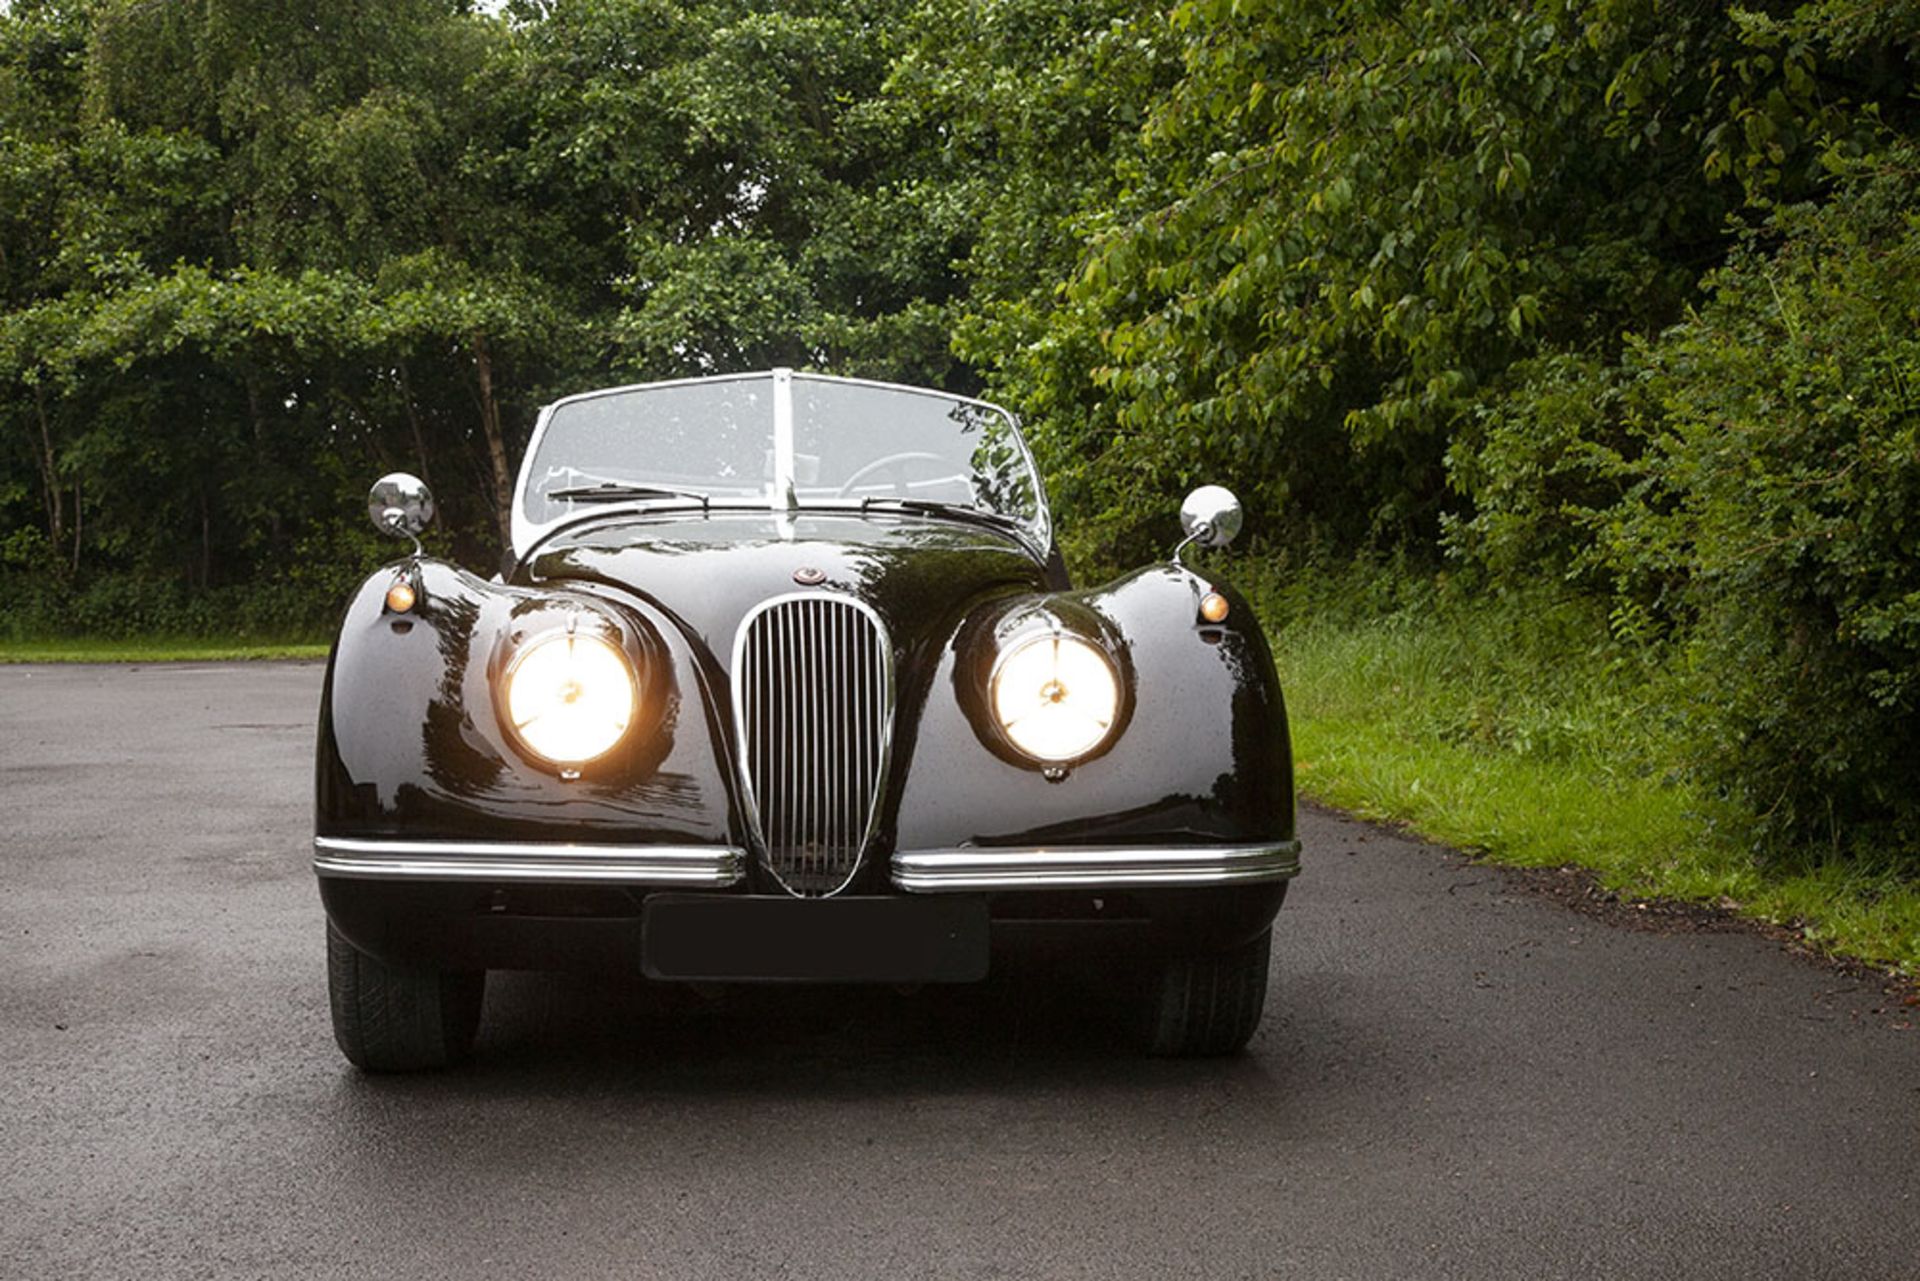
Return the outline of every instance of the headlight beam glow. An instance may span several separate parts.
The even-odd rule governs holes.
[[[1078,636],[1050,631],[1014,643],[998,660],[991,681],[990,695],[994,716],[1013,745],[1025,755],[1044,763],[1063,763],[1082,757],[1099,746],[1112,730],[1119,708],[1119,682],[1112,663],[1099,648]]]
[[[598,636],[572,630],[549,633],[528,643],[513,660],[506,674],[506,709],[510,725],[524,746],[540,758],[561,765],[578,765],[604,754],[620,740],[633,720],[637,702],[637,684],[629,662],[613,644]]]

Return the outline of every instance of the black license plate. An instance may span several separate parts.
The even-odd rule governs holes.
[[[642,966],[648,978],[678,980],[792,980],[826,982],[969,982],[983,979],[988,971],[989,929],[985,898],[965,895],[920,898],[856,897],[806,900],[777,896],[657,894],[645,900],[642,922]]]

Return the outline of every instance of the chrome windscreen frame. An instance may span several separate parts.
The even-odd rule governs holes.
[[[543,442],[555,412],[568,405],[609,396],[719,382],[770,379],[774,401],[772,428],[775,473],[764,501],[749,504],[739,500],[699,505],[696,509],[713,511],[736,510],[863,512],[859,501],[811,501],[794,506],[795,465],[793,443],[792,383],[795,378],[920,396],[977,407],[1004,417],[1033,484],[1036,519],[1019,527],[1037,557],[1044,559],[1051,544],[1051,517],[1040,472],[1015,415],[1003,407],[984,400],[886,381],[797,372],[782,366],[771,370],[666,380],[591,390],[562,398],[541,408],[518,470],[510,516],[511,547],[515,558],[523,558],[546,536],[579,516],[538,523],[526,516],[525,508],[531,465]],[[629,510],[672,510],[688,506],[685,499],[644,499],[626,503],[606,503],[597,512]]]

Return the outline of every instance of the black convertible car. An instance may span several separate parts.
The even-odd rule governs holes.
[[[779,370],[596,391],[553,403],[541,413],[517,481],[510,568],[491,582],[419,551],[432,497],[412,476],[390,475],[374,486],[370,513],[383,531],[415,539],[413,554],[371,576],[348,605],[328,668],[318,725],[315,866],[326,912],[333,1025],[345,1056],[369,1071],[437,1067],[465,1055],[475,1038],[487,969],[613,967],[668,981],[961,982],[980,979],[1003,947],[1112,954],[1115,992],[1137,1003],[1148,1046],[1167,1055],[1232,1053],[1253,1034],[1264,1002],[1272,924],[1298,863],[1287,717],[1267,644],[1252,613],[1231,589],[1170,560],[1088,589],[1069,584],[1034,464],[1010,414],[946,393]],[[1223,545],[1241,523],[1232,495],[1208,486],[1182,509],[1188,544]]]

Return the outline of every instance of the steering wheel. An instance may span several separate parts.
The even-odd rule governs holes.
[[[904,451],[881,457],[859,468],[839,488],[835,497],[844,498],[850,497],[854,488],[872,473],[891,466],[899,466],[912,462],[930,462],[943,463],[950,461],[938,454],[924,451]],[[895,478],[895,488],[901,496],[907,495],[904,475]]]

